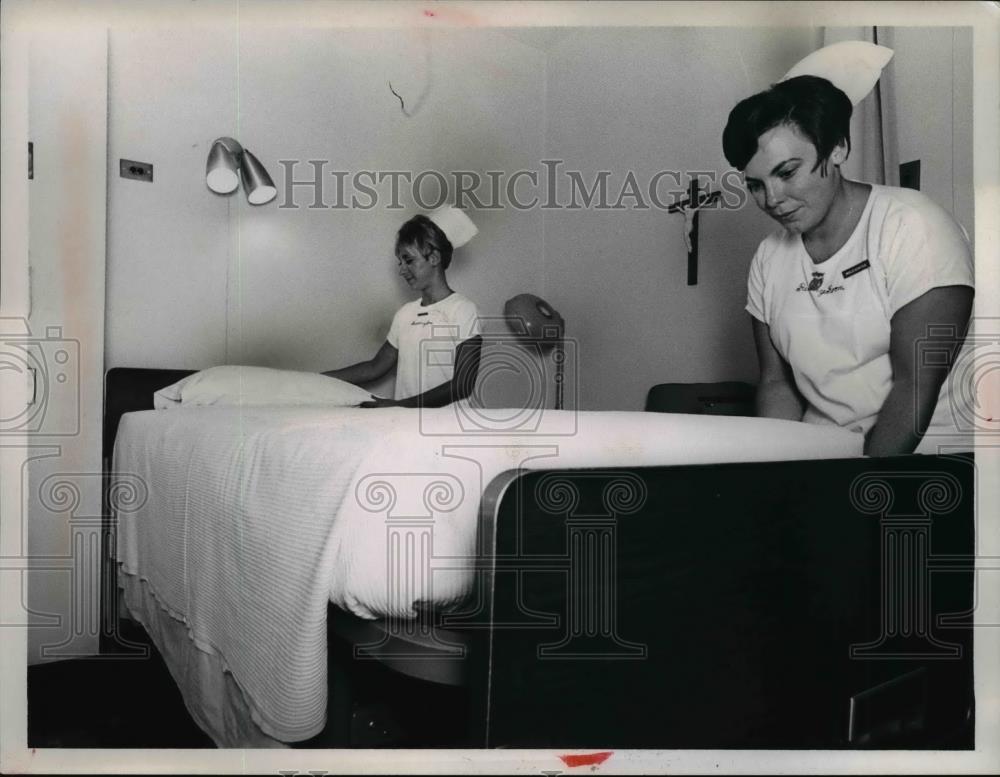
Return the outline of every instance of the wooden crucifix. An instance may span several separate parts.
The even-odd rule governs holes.
[[[685,241],[688,251],[688,269],[687,286],[696,285],[698,277],[698,250],[699,210],[715,202],[720,197],[720,192],[700,192],[697,177],[692,177],[689,184],[688,197],[670,205],[667,209],[668,213],[682,213],[685,218]]]

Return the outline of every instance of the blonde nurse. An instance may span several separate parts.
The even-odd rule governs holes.
[[[399,275],[419,297],[403,305],[394,316],[386,340],[372,359],[322,374],[359,385],[370,384],[396,368],[394,399],[373,396],[360,407],[440,407],[468,397],[473,391],[478,373],[482,341],[478,308],[472,300],[451,288],[446,276],[454,251],[467,243],[479,230],[462,210],[447,206],[425,215],[417,215],[402,225],[397,235],[395,251]]]

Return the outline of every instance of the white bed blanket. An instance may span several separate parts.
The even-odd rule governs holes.
[[[463,560],[474,552],[480,494],[494,477],[508,469],[657,465],[845,457],[861,455],[862,436],[834,428],[763,419],[628,412],[546,411],[539,419],[523,418],[515,411],[476,411],[456,406],[434,410],[297,407],[198,407],[133,413],[123,416],[115,448],[114,473],[144,483],[149,493],[143,504],[119,515],[118,556],[123,572],[145,580],[162,607],[185,624],[198,647],[218,654],[245,694],[256,723],[269,735],[286,742],[306,739],[323,729],[326,704],[326,610],[328,600],[363,617],[411,615],[413,601],[451,602],[469,592],[473,575]]]

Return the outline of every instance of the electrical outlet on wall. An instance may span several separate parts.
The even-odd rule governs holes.
[[[120,159],[120,177],[151,182],[153,181],[153,164],[124,159]]]

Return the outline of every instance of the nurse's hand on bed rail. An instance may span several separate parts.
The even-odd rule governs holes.
[[[377,396],[373,394],[371,400],[360,403],[357,407],[366,408],[374,408],[397,407],[402,405],[396,400]]]

